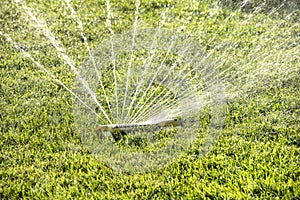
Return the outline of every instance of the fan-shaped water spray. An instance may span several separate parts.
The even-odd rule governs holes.
[[[210,63],[202,49],[195,41],[179,32],[173,32],[163,29],[137,29],[135,33],[129,32],[115,36],[110,40],[104,41],[93,53],[92,57],[86,61],[80,73],[80,78],[87,80],[87,84],[97,95],[99,103],[105,107],[113,124],[103,117],[99,118],[78,101],[73,108],[77,127],[83,135],[83,142],[114,168],[137,171],[152,170],[172,161],[192,144],[197,135],[196,131],[200,126],[198,119],[200,110],[204,107],[209,105],[213,107],[217,105],[220,111],[224,98],[223,85],[217,79],[218,77],[214,68]],[[147,138],[148,142],[155,143],[154,136],[161,133],[173,135],[164,147],[156,151],[148,152],[137,152],[123,149],[111,140],[125,140],[126,135],[138,135],[138,139]],[[97,110],[97,105],[90,94],[89,96],[79,79],[75,86],[76,92],[83,101]],[[215,122],[214,126],[222,126],[222,111],[213,116]],[[105,101],[105,95],[99,86],[99,79],[104,83],[109,101],[109,106]],[[114,45],[114,64],[111,59],[111,41]],[[95,61],[100,77],[96,73],[91,60]],[[132,40],[136,41],[132,51]],[[130,65],[130,73],[128,73],[128,65]],[[117,79],[113,80],[116,73]],[[114,94],[118,94],[117,99]],[[98,125],[98,131],[95,130]]]

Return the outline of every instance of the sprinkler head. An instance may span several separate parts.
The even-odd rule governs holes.
[[[141,123],[123,124],[119,124],[103,125],[99,125],[95,128],[97,133],[102,132],[110,132],[113,137],[116,141],[120,140],[120,135],[122,136],[126,135],[127,132],[146,131],[151,131],[163,128],[181,127],[182,123],[180,118],[176,118],[172,119],[169,119],[154,123]]]

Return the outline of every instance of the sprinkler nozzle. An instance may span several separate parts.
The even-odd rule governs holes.
[[[162,121],[155,123],[140,123],[124,124],[120,124],[102,125],[98,125],[96,128],[96,132],[110,132],[114,138],[115,140],[119,140],[116,136],[120,134],[125,136],[126,132],[132,132],[138,130],[145,130],[149,129],[151,130],[160,128],[175,127],[182,126],[182,123],[180,118],[173,118],[175,119],[171,119]]]

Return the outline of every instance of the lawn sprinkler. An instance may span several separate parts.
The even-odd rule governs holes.
[[[103,125],[99,125],[95,128],[97,133],[102,132],[102,133],[107,132],[109,132],[113,137],[115,141],[116,141],[120,140],[122,136],[123,136],[130,132],[139,132],[137,131],[149,132],[155,130],[157,130],[163,128],[167,128],[180,127],[182,126],[182,122],[180,118],[176,118],[172,119],[169,119],[153,123],[147,122],[136,123],[126,124],[119,124]]]

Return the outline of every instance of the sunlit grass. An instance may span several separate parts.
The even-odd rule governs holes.
[[[207,52],[212,52],[212,62],[225,64],[218,69],[225,69],[232,66],[229,77],[242,91],[232,98],[227,98],[226,113],[226,123],[214,148],[205,157],[201,156],[202,137],[207,133],[210,121],[210,110],[203,110],[200,121],[202,128],[199,132],[199,138],[191,149],[173,163],[157,171],[141,174],[118,174],[92,155],[81,142],[79,134],[75,128],[72,112],[73,96],[28,60],[0,34],[0,191],[0,198],[8,199],[31,198],[52,198],[147,199],[154,198],[158,199],[237,198],[300,198],[300,127],[299,36],[300,28],[293,19],[277,27],[282,18],[298,7],[281,7],[278,14],[267,17],[271,9],[266,9],[254,15],[250,23],[240,24],[255,10],[256,2],[241,10],[234,8],[234,1],[226,1],[218,6],[212,1],[191,2],[187,1],[182,2],[160,1],[148,1],[141,4],[140,15],[141,23],[146,26],[156,26],[161,19],[159,13],[165,10],[166,6],[172,7],[165,26],[170,29],[185,26],[184,32],[199,41]],[[22,11],[7,1],[1,2],[0,19],[1,31],[10,35],[24,49],[30,52],[66,85],[72,89],[75,76],[58,56],[54,48],[34,29],[24,22],[21,16]],[[68,53],[76,62],[79,67],[88,55],[75,23],[59,2],[37,2],[28,4],[40,12],[53,32],[65,45]],[[84,2],[74,1],[73,5],[84,24],[86,35],[92,49],[109,37],[109,32],[105,26],[106,15],[105,2],[93,1]],[[114,1],[111,6],[113,15],[112,26],[116,34],[132,28],[135,7],[133,3]],[[252,79],[254,84],[249,86],[236,77],[242,66],[252,66],[245,73],[253,74],[257,73],[257,77]],[[250,71],[256,68],[275,66],[271,64],[277,64],[276,73],[263,75],[258,71]],[[262,48],[250,58],[249,54],[255,51],[257,45]],[[225,20],[231,13],[235,13],[231,20]],[[230,87],[229,93],[237,91]],[[294,16],[299,18],[299,9]],[[231,48],[234,42],[239,46]],[[215,40],[209,41],[215,34]],[[133,145],[139,145],[140,140]],[[289,70],[287,74],[282,72]]]

